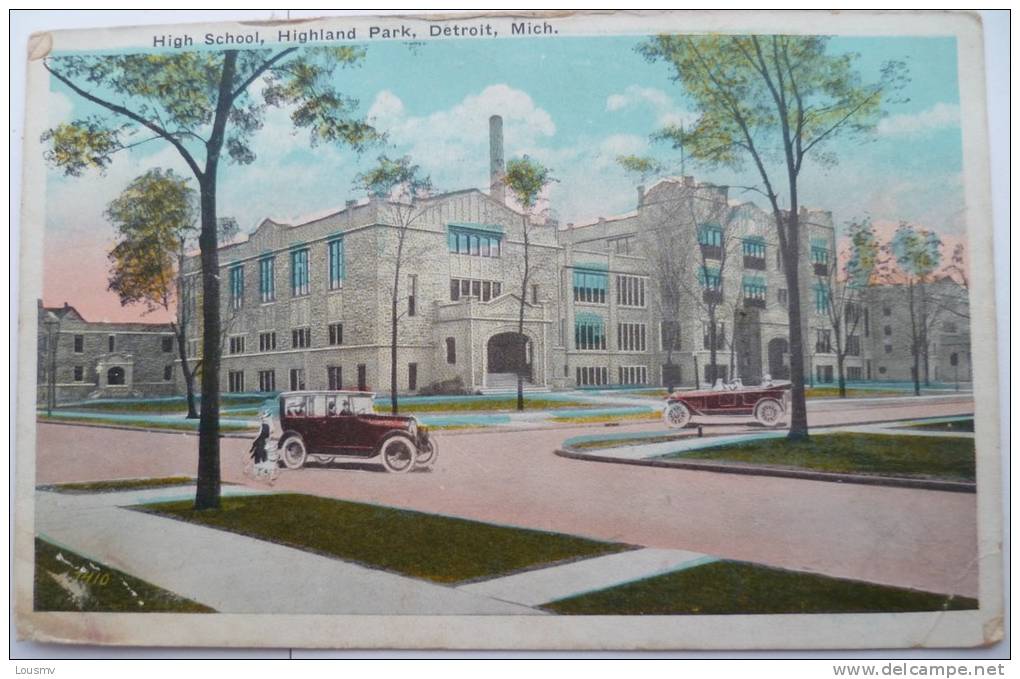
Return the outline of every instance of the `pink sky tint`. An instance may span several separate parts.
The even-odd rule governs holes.
[[[87,321],[164,323],[173,317],[161,309],[147,314],[145,304],[136,304],[122,308],[118,296],[107,289],[108,263],[107,254],[113,245],[113,239],[77,237],[47,232],[44,243],[43,301],[46,306],[61,306],[66,302],[77,309]]]
[[[940,233],[936,230],[932,229],[937,233],[942,242],[942,260],[939,268],[943,269],[952,263],[952,255],[955,247],[959,244],[963,244],[963,268],[965,273],[969,278],[970,272],[970,250],[966,235]],[[883,220],[873,220],[872,224],[879,244],[884,245],[890,242],[899,225],[899,221]],[[841,237],[837,247],[839,254],[839,260],[841,268],[845,264],[848,254],[849,241],[848,237]],[[915,228],[923,229],[928,228],[921,224],[914,224]]]

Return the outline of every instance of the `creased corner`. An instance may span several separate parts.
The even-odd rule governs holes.
[[[52,49],[53,41],[51,33],[47,32],[40,32],[30,35],[28,42],[28,61],[35,61],[46,57]]]

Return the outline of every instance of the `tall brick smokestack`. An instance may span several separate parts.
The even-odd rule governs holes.
[[[504,177],[505,173],[503,139],[503,124],[502,117],[498,115],[492,115],[489,120],[490,166],[490,197],[501,203],[505,203],[505,192]]]

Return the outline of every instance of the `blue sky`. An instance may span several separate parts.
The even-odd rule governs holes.
[[[634,49],[640,37],[561,37],[478,41],[446,40],[425,43],[413,50],[401,42],[373,42],[361,67],[337,71],[338,89],[360,100],[361,110],[390,135],[390,154],[411,154],[442,190],[488,186],[487,118],[492,112],[504,115],[507,158],[527,153],[548,165],[559,182],[549,190],[550,205],[561,221],[576,223],[633,209],[636,183],[615,165],[620,153],[651,153],[676,166],[671,150],[648,143],[648,135],[664,123],[692,119],[690,108],[665,63],[647,63]],[[873,138],[865,143],[841,142],[834,146],[840,162],[831,168],[808,167],[803,178],[801,194],[804,205],[833,210],[837,224],[867,214],[877,220],[910,220],[949,234],[962,231],[963,188],[955,41],[951,38],[875,38],[833,38],[831,52],[858,51],[864,80],[873,80],[886,59],[906,59],[912,79],[905,93],[910,101],[892,106]],[[359,196],[352,191],[353,176],[370,165],[378,151],[359,155],[343,148],[309,147],[305,133],[294,134],[285,111],[269,109],[265,126],[253,143],[259,160],[248,166],[223,165],[220,173],[219,214],[234,216],[247,231],[265,216],[287,218],[317,212]],[[49,173],[47,231],[98,239],[113,235],[102,219],[102,208],[135,176],[155,165],[185,170],[173,150],[156,141],[119,156],[106,175],[71,180]],[[60,83],[52,83],[50,123],[95,112]],[[735,185],[758,183],[755,174],[688,165],[687,171],[702,180]],[[733,195],[738,199],[753,199],[754,194]]]

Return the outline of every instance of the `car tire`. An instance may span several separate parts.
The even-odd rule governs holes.
[[[405,473],[409,471],[415,466],[418,451],[412,439],[402,434],[398,434],[390,437],[381,445],[379,454],[383,465],[389,473]]]
[[[766,398],[758,401],[755,406],[753,414],[756,421],[764,427],[775,427],[781,423],[783,415],[783,408],[779,401],[771,398]]]
[[[687,426],[691,420],[691,411],[683,402],[675,402],[667,405],[663,412],[663,421],[669,428],[681,429]]]
[[[415,461],[416,468],[424,468],[428,469],[433,467],[438,457],[438,447],[434,438],[430,438],[426,446],[418,448],[418,452]]]
[[[299,469],[304,465],[307,459],[307,448],[302,438],[298,435],[293,435],[286,438],[279,446],[280,456],[281,460],[286,468],[294,470]]]

